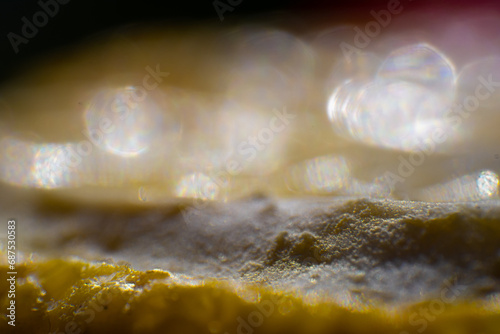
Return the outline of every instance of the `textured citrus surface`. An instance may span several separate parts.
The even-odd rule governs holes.
[[[294,296],[254,286],[238,286],[212,281],[197,281],[173,276],[164,271],[156,270],[140,272],[123,265],[88,263],[70,260],[51,260],[44,262],[27,262],[18,267],[17,308],[16,332],[27,333],[224,333],[397,333],[404,331],[411,333],[498,333],[500,326],[500,314],[497,300],[490,303],[466,302],[446,304],[430,300],[407,306],[396,311],[373,307],[358,311],[323,302],[304,303],[300,296]],[[0,305],[4,311],[7,306],[7,284],[3,279],[0,284]],[[2,314],[0,325],[3,333],[13,331]],[[426,317],[417,315],[420,309],[432,310]],[[1,270],[6,273],[7,267],[2,265]]]
[[[183,207],[172,208],[116,209],[112,207],[84,207],[26,198],[24,211],[5,200],[1,205],[23,213],[16,217],[18,252],[16,302],[16,331],[23,333],[384,333],[402,333],[477,334],[500,333],[499,207],[497,201],[473,203],[441,204],[383,200],[349,199],[276,199],[256,197],[236,202],[209,205],[202,209]],[[8,283],[3,278],[0,282],[1,333],[12,331],[5,318]],[[7,272],[5,247],[0,248],[0,271]]]

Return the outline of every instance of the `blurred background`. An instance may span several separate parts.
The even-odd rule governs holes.
[[[2,43],[0,67],[1,179],[12,186],[72,194],[89,192],[91,197],[158,203],[170,199],[226,200],[260,192],[283,196],[322,195],[347,195],[431,201],[463,201],[497,198],[500,161],[497,130],[499,97],[495,82],[500,64],[500,49],[498,5],[492,1],[271,1],[264,4],[246,1],[155,2],[157,1],[3,1],[0,5]],[[161,89],[150,92],[140,106],[126,102],[152,85]],[[486,101],[470,98],[483,83]],[[117,109],[132,111],[124,122]],[[463,111],[459,105],[475,102],[470,111]],[[102,127],[115,130],[102,135]],[[101,189],[116,189],[109,195]]]
[[[15,53],[7,37],[8,33],[13,32],[19,34],[23,24],[21,20],[23,16],[31,19],[33,15],[40,10],[39,0],[6,0],[0,2],[0,33],[2,40],[0,47],[2,58],[0,66],[1,80],[5,80],[22,68],[28,61],[56,52],[60,48],[76,44],[117,27],[147,23],[166,24],[184,23],[191,24],[234,24],[241,21],[245,22],[259,16],[280,13],[303,23],[314,23],[320,20],[334,24],[364,22],[370,20],[370,10],[385,7],[388,1],[374,0],[332,1],[321,0],[303,1],[234,1],[238,6],[231,6],[228,1],[220,1],[236,9],[226,12],[222,23],[214,6],[215,1],[185,1],[167,2],[155,0],[135,1],[120,1],[116,0],[100,1],[94,0],[84,1],[70,0],[60,6],[60,13],[52,17],[49,21],[29,43],[21,46],[19,53]],[[411,10],[443,8],[447,11],[472,10],[482,7],[498,7],[495,1],[443,0],[439,1],[423,0],[414,0],[411,4]],[[307,29],[304,25],[298,24],[295,29]]]

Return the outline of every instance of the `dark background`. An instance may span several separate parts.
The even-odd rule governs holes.
[[[276,12],[284,12],[299,16],[308,16],[320,14],[331,18],[333,22],[350,20],[355,21],[368,19],[370,9],[384,8],[389,0],[354,0],[268,1],[262,2],[243,0],[230,12],[226,12],[224,21],[220,21],[212,0],[193,1],[143,0],[130,1],[116,0],[99,1],[95,0],[71,0],[66,4],[60,4],[58,13],[48,20],[47,24],[39,28],[36,36],[29,39],[28,44],[19,44],[19,53],[15,53],[7,36],[10,31],[20,35],[23,24],[21,20],[25,16],[31,23],[35,13],[41,10],[38,0],[0,0],[0,83],[12,76],[28,62],[35,58],[42,56],[49,51],[57,53],[57,48],[80,41],[94,34],[114,27],[143,22],[178,23],[176,22],[195,23],[230,24],[240,20],[244,20],[263,13]],[[412,6],[419,7],[431,6],[476,7],[485,1],[441,0],[413,0]],[[232,0],[220,0],[226,4]]]

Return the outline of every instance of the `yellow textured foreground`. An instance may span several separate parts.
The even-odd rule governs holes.
[[[500,333],[500,312],[497,300],[490,303],[448,303],[432,300],[394,311],[373,307],[358,312],[330,303],[320,302],[316,303],[304,302],[303,296],[290,296],[252,286],[238,287],[229,282],[199,281],[174,276],[165,271],[155,270],[142,272],[134,270],[127,266],[102,263],[88,263],[71,260],[52,260],[44,262],[27,262],[17,266],[16,315],[15,332],[26,333],[242,333],[421,333],[457,334],[464,333]],[[1,333],[11,332],[14,328],[7,324],[6,314],[8,283],[4,278],[0,283],[0,305],[2,309],[0,328]],[[0,267],[2,272],[8,272],[6,265]],[[444,301],[452,300],[449,294]]]

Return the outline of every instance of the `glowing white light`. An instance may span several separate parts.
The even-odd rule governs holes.
[[[488,171],[482,171],[479,176],[477,180],[477,185],[478,191],[481,197],[487,199],[485,198],[490,198],[498,195],[499,178],[497,174],[491,171],[487,170]]]
[[[377,81],[363,86],[349,82],[335,91],[328,102],[328,113],[330,118],[334,123],[337,129],[353,138],[367,143],[385,147],[409,150],[418,149],[426,139],[430,137],[436,128],[446,129],[447,125],[440,116],[446,112],[450,101],[442,95],[420,85],[404,81],[394,82]]]
[[[292,166],[287,171],[285,175],[285,181],[289,190],[293,191],[317,194],[330,194],[359,195],[377,197],[386,196],[390,193],[390,188],[383,180],[379,178],[369,182],[361,181],[352,176],[350,168],[351,162],[347,161],[343,156],[331,155],[327,155],[308,160]]]
[[[476,201],[488,199],[497,198],[498,194],[499,178],[497,174],[489,170],[485,170],[478,173],[474,173],[458,177],[446,182],[428,187],[419,191],[416,196],[419,200],[423,200],[433,202],[451,202],[472,201]]]
[[[329,191],[333,191],[343,187],[346,179],[349,175],[349,168],[343,158],[330,157],[326,157],[321,157],[314,159],[307,164],[306,172],[308,183],[313,189],[317,189]]]
[[[182,176],[178,183],[176,187],[176,196],[182,198],[193,198],[207,200],[213,200],[217,198],[219,194],[219,187],[210,177],[205,174],[201,173],[193,173]]]
[[[8,183],[15,185],[51,189],[78,185],[77,169],[70,168],[71,163],[69,153],[66,148],[66,144],[60,144],[46,143],[42,144],[25,141],[10,137],[5,137],[0,142],[0,160],[1,164],[0,173],[0,179]]]
[[[347,185],[349,181],[350,175],[349,167],[343,157],[329,155],[315,158],[293,166],[289,168],[286,178],[286,183],[290,190],[297,191],[303,191],[316,193],[321,192],[331,193],[339,190]]]
[[[121,89],[107,90],[100,93],[92,100],[85,113],[85,119],[88,136],[94,144],[101,148],[114,154],[126,157],[135,156],[144,153],[161,132],[162,118],[161,110],[159,106],[152,97],[151,93],[142,88],[130,87],[126,87]]]
[[[381,65],[377,73],[377,78],[387,80],[396,81],[400,80],[417,83],[422,85],[447,92],[453,92],[456,78],[454,66],[445,56],[428,44],[422,43],[400,48],[392,52]]]
[[[390,54],[378,69],[377,75],[370,80],[359,81],[359,75],[353,79],[348,79],[335,89],[328,102],[328,115],[337,132],[353,139],[376,146],[412,151],[420,148],[423,142],[431,138],[434,132],[438,130],[446,134],[451,131],[451,124],[446,123],[445,115],[449,110],[455,94],[455,74],[453,66],[446,58],[433,48],[425,44],[418,44],[399,49]]]
[[[383,60],[373,53],[356,53],[347,57],[343,57],[337,61],[328,79],[327,87],[335,87],[340,83],[347,81],[364,82],[372,80],[376,74]]]
[[[32,173],[36,181],[36,186],[44,188],[56,188],[76,183],[74,178],[70,179],[70,170],[68,164],[68,152],[64,149],[63,145],[57,144],[47,144],[39,146],[35,155]]]

